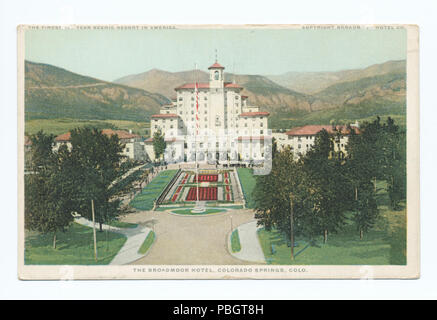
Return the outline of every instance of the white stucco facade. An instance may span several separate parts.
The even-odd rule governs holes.
[[[164,135],[167,146],[165,157],[166,162],[195,161],[196,157],[198,161],[225,163],[243,161],[247,162],[254,161],[261,161],[264,154],[265,141],[272,141],[268,128],[268,112],[260,112],[258,106],[248,106],[247,101],[248,97],[240,94],[243,88],[236,83],[224,81],[224,68],[216,62],[209,68],[209,83],[188,83],[175,88],[176,98],[173,103],[162,107],[159,114],[151,116],[151,138],[146,140],[146,144],[153,145],[153,136],[158,131]],[[150,159],[155,156],[149,154]],[[147,148],[148,151],[154,148]],[[250,143],[250,148],[246,146]]]
[[[340,151],[346,154],[346,148],[349,138],[348,128],[345,126],[319,125],[308,125],[306,126],[293,128],[285,133],[275,133],[273,134],[278,144],[278,149],[283,150],[288,147],[297,159],[300,155],[305,155],[311,148],[314,144],[317,133],[324,129],[333,137],[334,151],[336,152]],[[359,133],[359,127],[358,123],[350,125]]]

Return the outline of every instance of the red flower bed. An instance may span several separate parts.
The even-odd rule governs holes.
[[[189,175],[187,173],[181,182],[182,185],[185,184]]]
[[[177,199],[182,188],[182,186],[179,186],[176,191],[172,198],[172,202],[175,202]]]
[[[202,174],[198,175],[198,181],[201,182],[217,182],[218,180],[218,175],[216,174]],[[193,182],[197,182],[196,176],[195,175]]]
[[[199,187],[199,197],[200,201],[212,201],[217,200],[217,187]],[[190,187],[186,200],[189,201],[197,201],[197,188],[195,187]]]

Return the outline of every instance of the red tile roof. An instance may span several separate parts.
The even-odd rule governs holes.
[[[307,126],[297,127],[292,129],[286,132],[287,135],[295,136],[306,135],[316,135],[316,134],[324,129],[330,134],[332,134],[336,133],[332,125],[305,125]],[[349,133],[347,129],[347,126],[343,125],[339,125],[337,126],[336,127],[337,131],[341,131],[343,133]],[[359,133],[359,131],[356,127],[354,132]]]
[[[269,116],[269,112],[245,112],[238,115],[241,117],[250,117],[265,116]]]
[[[219,63],[216,62],[207,69],[215,69],[213,68],[220,69],[225,69],[224,67],[219,64]]]
[[[119,139],[123,140],[124,139],[138,138],[139,136],[140,135],[129,133],[128,131],[120,130],[107,129],[103,129],[101,133],[107,136],[117,135]],[[69,132],[59,135],[55,138],[55,141],[60,142],[70,141],[71,139],[71,134],[72,133]]]
[[[103,129],[102,132],[104,134],[110,137],[110,136],[114,135],[114,134],[118,136],[119,139],[126,139],[139,138],[139,135],[131,133],[130,133],[127,131],[121,130]]]
[[[243,87],[235,83],[227,82],[225,82],[224,85],[225,88],[240,88],[242,89]]]
[[[69,141],[71,138],[71,134],[72,133],[68,132],[57,136],[55,139],[55,141],[61,142],[64,141]]]
[[[150,117],[152,118],[176,118],[180,117],[176,114],[155,114]]]
[[[187,83],[175,88],[175,90],[184,89],[194,89],[195,87],[195,83]],[[209,88],[209,83],[198,83],[198,88],[201,89],[205,89]]]
[[[195,89],[195,83],[187,83],[175,88],[175,90],[188,89]],[[224,85],[225,88],[237,88],[242,89],[243,87],[237,84],[229,82],[225,82]],[[209,83],[198,83],[198,89],[208,89],[210,88]]]

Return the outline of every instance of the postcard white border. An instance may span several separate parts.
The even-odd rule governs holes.
[[[135,271],[139,266],[37,266],[24,264],[24,39],[25,31],[33,25],[22,25],[17,28],[18,43],[18,278],[22,280],[40,280],[119,279],[417,279],[420,275],[420,177],[419,162],[420,148],[419,125],[419,27],[414,25],[390,25],[386,26],[402,27],[406,28],[408,40],[407,45],[407,266],[348,266],[340,265],[318,266],[275,266],[269,265],[263,266],[257,265],[235,266],[195,266],[191,265],[185,266],[178,265],[164,266],[140,266],[144,268],[161,268],[164,272]],[[265,25],[174,25],[179,28],[300,28],[304,25]],[[231,269],[242,268],[251,269],[253,272],[220,272],[226,268]],[[286,271],[260,272],[255,272],[256,268],[284,269]],[[184,269],[188,268],[188,272],[166,272],[165,270],[177,267]],[[193,268],[209,268],[211,271],[199,272],[192,272]],[[371,28],[383,25],[365,25],[357,24],[362,27]],[[296,268],[304,268],[305,272],[289,271]],[[62,28],[76,28],[80,25],[67,25]],[[114,28],[118,25],[98,25]],[[153,25],[137,25],[145,27]],[[336,26],[334,25],[317,25],[321,26]]]

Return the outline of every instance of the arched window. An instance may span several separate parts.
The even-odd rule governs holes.
[[[219,80],[219,71],[215,71],[214,75],[214,79],[217,80]]]

